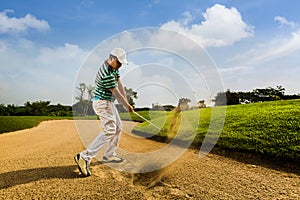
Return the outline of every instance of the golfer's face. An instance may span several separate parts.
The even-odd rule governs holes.
[[[111,63],[110,61],[110,65],[114,68],[112,69],[116,69],[116,70],[120,68],[122,65],[121,61],[120,63],[117,57],[116,56],[112,56],[110,59]]]
[[[114,62],[117,70],[118,69],[122,66],[122,62],[121,64],[117,58],[115,58]]]

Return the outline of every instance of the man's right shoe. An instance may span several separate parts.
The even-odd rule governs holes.
[[[108,157],[110,158],[108,158],[104,156],[102,160],[103,163],[120,163],[124,161],[124,159],[118,156]]]
[[[74,158],[74,159],[78,166],[79,171],[85,176],[90,176],[91,174],[90,170],[89,169],[89,162],[83,159],[80,155],[81,154],[77,154]]]

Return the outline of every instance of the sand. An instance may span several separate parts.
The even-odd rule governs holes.
[[[35,128],[8,133],[0,134],[0,199],[300,199],[300,173],[297,166],[281,165],[251,156],[247,157],[243,154],[234,154],[234,156],[227,156],[232,153],[226,153],[226,157],[212,153],[200,160],[197,150],[190,149],[166,170],[162,177],[161,182],[153,187],[149,188],[139,180],[134,182],[131,174],[119,171],[96,160],[92,160],[91,167],[92,176],[84,177],[80,174],[73,159],[74,155],[83,150],[84,147],[79,137],[73,120],[60,120],[56,121],[45,121]],[[164,144],[145,139],[137,138],[129,134],[122,134],[120,147],[137,152],[154,151],[161,148]],[[124,121],[124,127],[133,125]]]

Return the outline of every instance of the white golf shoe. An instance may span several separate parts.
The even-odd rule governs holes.
[[[89,162],[83,159],[80,155],[81,154],[77,154],[74,158],[74,159],[78,166],[78,168],[82,175],[83,174],[85,176],[90,176],[91,174],[90,170],[89,169]]]

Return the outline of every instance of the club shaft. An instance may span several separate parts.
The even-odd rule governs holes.
[[[134,114],[141,118],[145,121],[147,122],[159,130],[160,130],[160,128],[145,118],[136,112],[133,112]]]

